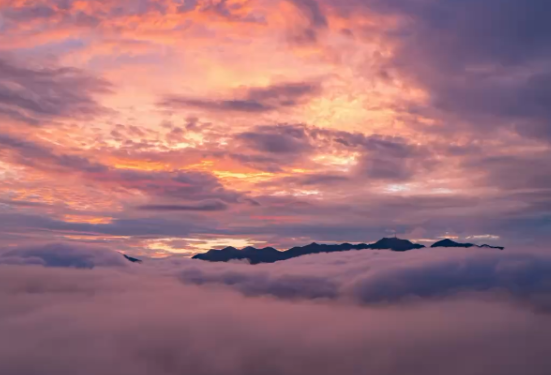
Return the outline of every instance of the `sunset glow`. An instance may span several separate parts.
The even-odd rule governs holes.
[[[0,5],[0,187],[1,240],[7,244],[33,242],[39,237],[95,241],[133,252],[161,251],[191,254],[211,246],[261,244],[283,247],[300,237],[301,241],[374,241],[392,227],[403,235],[420,230],[427,241],[440,238],[449,230],[462,239],[536,242],[549,233],[549,115],[543,82],[549,82],[549,54],[543,38],[529,45],[520,41],[516,58],[508,53],[518,47],[501,44],[500,30],[488,31],[485,39],[472,37],[471,31],[486,24],[485,17],[494,17],[498,28],[502,20],[484,5],[469,2],[474,17],[468,23],[459,17],[443,30],[430,14],[455,14],[455,5],[418,1],[398,1],[386,6],[376,1],[286,0],[219,0],[75,1],[1,0]],[[202,242],[200,246],[185,242],[190,238]]]

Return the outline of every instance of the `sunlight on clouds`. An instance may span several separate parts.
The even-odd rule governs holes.
[[[0,159],[0,181],[3,180],[8,180],[17,178],[17,174],[15,173],[17,168],[11,164],[4,162]]]
[[[437,237],[446,227],[458,233],[499,233],[471,239],[502,239],[518,221],[547,215],[549,145],[539,124],[549,124],[544,93],[534,69],[547,78],[547,60],[527,62],[534,50],[507,65],[495,52],[516,39],[472,38],[454,22],[439,25],[442,35],[432,32],[431,18],[440,8],[454,10],[457,2],[414,1],[399,12],[407,0],[384,5],[362,1],[272,0],[228,0],[76,1],[0,0],[1,27],[0,38],[0,198],[5,212],[53,237],[52,222],[64,228],[86,228],[98,235],[74,240],[102,241],[101,233],[135,233],[136,239],[120,238],[130,246],[141,246],[158,255],[173,252],[187,253],[232,244],[238,247],[253,244],[259,238],[337,238],[331,230],[364,240],[361,233],[399,222],[405,226],[426,225],[426,232],[403,231],[418,239]],[[225,238],[214,238],[213,228],[218,228]],[[361,228],[357,216],[370,217]],[[537,230],[546,231],[544,219]],[[469,13],[476,22],[479,11]],[[449,42],[442,50],[440,40]]]
[[[108,224],[112,223],[113,219],[112,217],[97,217],[82,215],[64,215],[63,217],[63,221],[73,223],[77,223],[100,224]]]
[[[102,235],[95,235],[93,234],[89,235],[67,234],[63,234],[62,237],[66,239],[72,240],[83,241],[90,242],[88,241],[97,242],[108,242],[114,240],[130,240],[133,238],[129,236]]]
[[[195,145],[191,143],[185,142],[178,142],[170,146],[169,147],[169,148],[177,150],[180,149],[184,149],[194,147]]]
[[[292,194],[296,196],[317,196],[321,194],[323,194],[318,190],[311,190],[302,189],[294,191],[293,192]]]
[[[131,160],[129,159],[124,161],[119,159],[119,161],[114,161],[112,165],[114,168],[121,169],[125,169],[147,171],[162,171],[171,169],[168,164],[159,162],[153,162],[141,160]]]
[[[203,159],[198,163],[192,164],[187,166],[188,169],[199,170],[211,170],[214,165],[215,165],[215,161],[213,160]]]
[[[500,236],[496,235],[488,234],[484,234],[482,235],[473,235],[465,237],[468,239],[481,240],[487,239],[488,240],[496,240],[500,239]]]
[[[295,189],[287,190],[283,189],[275,192],[270,195],[275,196],[283,197],[287,196],[304,197],[321,196],[323,193],[318,190],[299,189]]]
[[[170,243],[175,240],[179,240],[176,238],[158,238],[160,239],[148,240],[144,241],[145,248],[151,250],[160,252],[160,251],[164,252],[175,253],[183,253],[185,254],[191,252],[185,248],[179,248],[173,247]]]
[[[150,250],[167,253],[188,254],[190,255],[196,252],[208,251],[209,249],[231,246],[237,248],[241,248],[249,246],[256,246],[265,243],[264,241],[260,241],[242,238],[209,238],[161,238],[143,241],[143,245]]]
[[[431,193],[438,194],[452,194],[456,192],[454,189],[444,188],[434,188],[436,189],[431,189]]]
[[[438,236],[437,238],[442,239],[449,239],[456,240],[460,239],[460,236],[459,236],[446,232],[446,234],[442,236]]]
[[[353,98],[341,96],[336,98],[327,97],[316,99],[310,104],[305,112],[304,117],[320,126],[324,127],[350,130],[358,127],[359,123],[363,122],[368,117],[373,116],[366,107],[365,97]],[[326,95],[332,95],[328,91]]]
[[[425,195],[429,196],[434,195],[452,195],[458,193],[457,189],[443,188],[439,187],[437,188],[433,188],[430,186],[435,184],[435,182],[429,181],[424,181],[417,183],[390,184],[383,186],[383,191],[387,193],[406,193],[410,195],[417,194]]]
[[[275,224],[281,224],[300,223],[303,219],[300,218],[296,216],[275,216],[255,215],[250,217],[252,218],[250,219],[261,222],[265,222],[270,225]]]
[[[404,192],[413,190],[410,184],[389,184],[383,189],[387,192],[392,193]]]
[[[328,154],[322,154],[312,157],[312,160],[321,164],[330,166],[340,171],[347,172],[355,165],[357,164],[357,158],[360,154],[356,152],[352,152],[345,156],[340,156]]]
[[[216,176],[222,179],[230,178],[241,179],[246,179],[250,181],[250,182],[255,181],[260,181],[268,179],[274,176],[274,173],[264,172],[244,173],[228,171],[215,170],[211,172]]]

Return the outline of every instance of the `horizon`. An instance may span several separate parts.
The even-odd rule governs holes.
[[[271,263],[309,255],[348,251],[373,250],[381,250],[403,252],[407,251],[441,247],[448,248],[474,248],[495,249],[504,250],[503,246],[493,246],[486,244],[480,245],[469,243],[459,243],[449,239],[445,239],[435,242],[429,246],[418,244],[406,239],[401,239],[395,236],[393,237],[385,237],[375,242],[369,244],[363,243],[354,245],[349,243],[335,244],[319,244],[314,242],[304,246],[295,246],[286,250],[279,250],[272,247],[256,248],[250,246],[239,249],[230,246],[219,249],[211,249],[206,252],[193,255],[191,259],[196,259],[213,262],[227,262],[233,260],[247,260],[250,264]]]
[[[409,241],[413,243],[436,243],[445,240],[449,240],[460,243],[465,243],[457,240],[460,238],[451,238],[447,237],[433,240],[431,239],[410,239],[402,238],[395,236],[390,237],[383,237],[378,240],[367,241],[343,242],[333,242],[329,241],[324,243],[313,242],[303,245],[297,244],[291,247],[299,246],[318,245],[329,245],[352,244],[372,244],[378,241],[386,239],[392,239],[405,240]],[[244,246],[243,248],[239,249],[239,247],[219,245],[219,246],[211,248],[214,250],[220,250],[231,247],[236,249],[241,250],[250,247],[258,249],[262,249],[262,248],[253,246]],[[265,246],[264,248],[273,248],[279,251],[284,251],[286,250],[281,250],[273,246]],[[482,245],[485,243],[466,242],[468,243],[472,243],[475,245]]]
[[[451,240],[455,241],[461,239],[458,237],[442,237],[434,239],[416,239],[402,238],[398,236],[392,236],[386,237],[388,236],[385,236],[380,238],[376,240],[364,241],[347,241],[343,242],[333,241],[328,241],[324,243],[333,243],[331,244],[341,243],[365,243],[367,244],[375,242],[382,239],[392,239],[407,240],[413,242],[435,242],[445,240]],[[323,243],[319,243],[315,241],[310,243],[311,244],[323,244]],[[490,240],[497,240],[494,238],[490,238]]]

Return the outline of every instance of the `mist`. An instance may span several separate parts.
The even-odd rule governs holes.
[[[275,264],[255,266],[235,263],[214,264],[178,257],[160,260],[146,259],[142,265],[117,261],[121,255],[107,249],[77,248],[65,244],[40,247],[13,249],[1,253],[0,269],[0,373],[11,374],[207,374],[435,374],[546,374],[551,362],[547,352],[551,339],[550,291],[550,257],[541,252],[499,252],[484,250],[429,249],[405,253],[359,251],[342,254],[317,254]],[[58,255],[54,267],[36,259],[52,259],[51,251]],[[87,259],[87,267],[79,267],[78,257]],[[29,253],[34,254],[28,265],[23,263]]]

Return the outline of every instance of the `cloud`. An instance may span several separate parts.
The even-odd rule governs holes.
[[[302,124],[276,124],[272,125],[262,125],[250,127],[249,129],[232,134],[227,146],[221,150],[213,151],[213,156],[223,159],[229,159],[249,168],[274,173],[282,172],[286,167],[308,163],[318,147],[323,147],[323,143],[317,142],[310,127]]]
[[[497,263],[485,253],[465,258],[465,253],[448,261],[397,257],[377,259],[383,252],[357,264],[359,251],[346,258],[318,255],[284,263],[285,268],[248,266],[238,264],[210,265],[194,262],[212,277],[218,274],[230,288],[242,289],[250,297],[213,285],[184,285],[172,278],[157,274],[151,259],[138,267],[112,268],[97,267],[91,270],[57,269],[28,266],[0,266],[0,331],[0,372],[14,374],[35,373],[50,375],[110,373],[114,368],[121,375],[192,373],[213,375],[282,374],[356,375],[368,373],[395,375],[413,371],[429,375],[461,375],[478,373],[481,367],[489,375],[514,375],[520,367],[528,375],[545,375],[551,366],[546,344],[551,334],[549,318],[549,257],[544,254],[533,256],[544,263],[533,261],[522,253],[507,259],[506,253]],[[490,279],[498,280],[525,299],[511,299],[508,293],[485,291],[429,298],[436,289],[449,293],[458,284],[472,290],[477,284],[486,288]],[[350,300],[332,300],[339,284],[370,305],[360,305]],[[258,297],[265,288],[278,298]],[[396,297],[411,295],[416,289],[417,297],[397,301]],[[246,281],[245,268],[257,276]],[[171,260],[170,270],[184,265]],[[312,301],[296,300],[297,296],[316,299]],[[388,302],[371,306],[374,300]],[[372,281],[366,282],[371,273]]]
[[[12,206],[29,207],[45,207],[49,205],[46,203],[38,202],[34,201],[16,200],[8,200],[0,199],[0,204],[8,205]]]
[[[337,182],[365,182],[365,176],[374,181],[378,180],[403,181],[423,176],[435,169],[438,165],[435,153],[430,146],[415,144],[404,138],[384,136],[376,134],[368,135],[299,124],[258,125],[247,131],[234,134],[232,145],[236,150],[228,156],[248,166],[263,170],[277,172],[283,167],[293,165],[304,168],[306,165],[317,170],[313,173],[283,178],[279,181],[291,181],[298,185],[301,181],[306,185],[326,183],[332,185]],[[317,156],[334,156],[347,157],[350,169],[347,173],[329,167],[322,162],[318,164],[312,160]]]
[[[258,151],[265,160],[260,162],[256,165],[272,165],[276,156],[281,166],[299,161],[304,165],[304,158],[312,159],[312,156],[341,155],[349,157],[351,171],[345,175],[336,169],[315,173],[283,178],[283,181],[302,182],[306,185],[341,182],[349,181],[357,183],[368,178],[372,180],[403,181],[420,178],[435,169],[438,165],[435,153],[429,145],[419,145],[400,137],[391,137],[374,134],[367,136],[362,134],[322,128],[300,124],[279,124],[268,126],[258,126],[248,131],[237,134],[234,139],[238,142],[240,153]],[[240,155],[240,159],[247,163],[245,155]]]
[[[364,250],[306,256],[267,266],[195,264],[191,261],[183,261],[175,268],[184,282],[199,284],[216,284],[227,285],[247,295],[271,295],[281,298],[326,298],[351,300],[361,303],[393,302],[413,298],[433,298],[450,296],[466,292],[504,290],[522,299],[551,291],[551,258],[541,253],[524,253],[508,249],[505,253],[477,249],[471,250],[438,248],[415,250],[405,253],[386,251]]]
[[[229,263],[213,263],[177,256],[160,259],[145,259],[142,270],[145,275],[171,275],[186,284],[226,286],[248,296],[272,296],[285,299],[333,299],[363,304],[382,303],[394,303],[415,298],[425,298],[430,299],[457,296],[467,292],[487,292],[506,291],[513,297],[524,299],[551,292],[551,257],[541,250],[512,248],[502,252],[492,249],[428,248],[403,252],[395,252],[387,250],[362,250],[334,253],[308,255],[283,262],[256,265]],[[127,265],[121,255],[107,248],[75,245],[64,243],[6,249],[0,252],[0,264],[42,265],[50,267],[64,267],[85,268],[123,266]]]
[[[243,2],[233,2],[226,0],[185,0],[176,2],[176,4],[182,4],[177,7],[178,12],[184,13],[192,11],[196,11],[220,17],[232,22],[257,22],[261,23],[264,22],[262,17],[256,17],[252,14],[248,14],[250,10],[247,1]]]
[[[466,128],[475,133],[500,129],[514,130],[524,136],[551,139],[551,112],[546,104],[551,98],[550,84],[551,76],[551,28],[544,15],[551,10],[548,1],[498,0],[470,0],[459,3],[452,0],[435,2],[398,0],[387,2],[375,1],[355,2],[349,9],[368,9],[384,15],[392,14],[402,19],[397,28],[388,34],[397,47],[395,56],[388,66],[389,71],[396,70],[428,92],[429,98],[427,113],[439,117],[449,133]],[[336,8],[341,7],[337,2],[331,2]],[[434,109],[441,111],[439,115],[432,113]]]
[[[0,218],[4,224],[1,229],[5,236],[12,234],[19,234],[19,241],[25,240],[28,234],[32,239],[32,233],[39,232],[42,239],[61,236],[81,235],[85,237],[76,242],[86,242],[86,237],[91,241],[104,241],[104,235],[113,236],[126,236],[138,239],[142,236],[149,238],[166,237],[187,237],[193,232],[205,232],[204,227],[212,225],[217,221],[202,217],[194,217],[193,220],[169,219],[164,215],[141,217],[136,218],[124,216],[107,223],[94,223],[65,221],[60,218],[54,218],[48,215],[41,215],[34,213],[27,213],[12,211],[6,212],[0,212]],[[134,241],[129,241],[130,246]],[[214,234],[219,232],[213,230]]]
[[[299,12],[306,20],[296,24],[290,34],[290,40],[295,43],[300,44],[312,44],[318,42],[319,38],[319,32],[328,28],[328,20],[324,12],[321,7],[319,2],[312,0],[288,0],[288,2],[294,5]]]
[[[378,180],[404,181],[429,170],[435,166],[435,161],[433,156],[426,147],[422,147],[410,144],[401,139],[396,139],[373,136],[365,139],[363,144],[364,150],[357,167],[358,172],[370,178]]]
[[[195,204],[183,205],[146,205],[138,206],[138,209],[142,210],[153,211],[219,211],[226,210],[229,206],[223,202],[215,200],[208,200],[206,201],[202,201]]]
[[[489,233],[502,236],[505,241],[538,241],[549,236],[548,150],[542,151],[549,128],[550,47],[547,2],[510,0],[451,1],[396,0],[182,1],[178,0],[112,1],[5,1],[0,1],[0,44],[17,59],[2,54],[0,65],[0,108],[8,128],[0,137],[0,163],[2,242],[16,244],[18,236],[54,238],[74,232],[91,236],[129,236],[117,242],[133,246],[145,236],[238,237],[252,241],[270,241],[275,246],[297,241],[375,241],[391,227],[407,233],[419,230],[430,239],[452,230],[462,236]],[[104,110],[102,96],[113,88],[106,80],[116,81],[117,91],[110,102],[120,111],[97,119]],[[37,125],[57,122],[57,129],[17,127],[16,121]],[[285,46],[286,35],[303,45]],[[64,65],[44,63],[52,54]],[[175,95],[160,96],[168,87]]]
[[[37,4],[31,6],[15,8],[7,9],[3,14],[5,18],[18,22],[31,21],[36,19],[49,18],[56,14],[56,11],[52,7],[41,4]]]
[[[244,132],[237,135],[236,139],[242,142],[244,146],[253,150],[263,152],[270,154],[298,154],[307,152],[313,148],[310,142],[310,137],[306,130],[303,126],[283,125],[277,126],[260,126],[255,128],[251,131]]]
[[[252,153],[248,153],[243,149],[238,150],[241,153],[230,153],[226,155],[225,153],[220,153],[224,156],[236,161],[245,166],[255,169],[274,173],[281,172],[284,165],[285,161],[282,160],[281,155],[275,155],[263,154],[255,153],[253,149],[248,151]]]
[[[74,68],[33,66],[0,55],[0,113],[13,119],[25,122],[32,125],[42,125],[51,119],[62,118],[69,118],[98,115],[106,110],[95,100],[94,96],[98,94],[104,94],[110,91],[111,86],[107,81],[90,75],[79,69]]]
[[[93,173],[104,172],[108,170],[108,167],[91,161],[84,157],[77,155],[66,154],[57,152],[53,149],[30,140],[24,139],[7,134],[0,134],[0,143],[5,151],[10,150],[14,152],[16,161],[20,164],[32,167],[41,168],[46,168],[62,170],[69,170]]]
[[[54,244],[28,246],[21,246],[14,249],[0,249],[0,264],[21,265],[41,265],[49,267],[93,268],[97,266],[113,266],[120,267],[126,265],[121,255],[107,248],[88,246],[80,244],[71,244],[60,243]]]
[[[178,95],[170,95],[163,97],[159,104],[164,107],[172,108],[176,109],[181,108],[193,107],[201,109],[226,112],[239,112],[258,113],[274,111],[297,106],[304,103],[314,96],[319,94],[321,90],[319,83],[311,82],[296,82],[292,83],[280,83],[265,87],[253,87],[244,89],[242,93],[238,93],[236,99],[229,99],[217,100],[190,98]]]
[[[225,188],[216,177],[207,172],[184,171],[166,172],[152,172],[129,170],[111,170],[103,176],[98,176],[97,180],[116,184],[130,188],[140,190],[154,196],[177,199],[192,200],[219,199],[225,202],[235,202],[242,194]]]
[[[321,9],[319,3],[315,1],[311,0],[288,0],[303,12],[307,17],[313,26],[322,28],[327,27],[328,23],[327,19],[325,15]]]
[[[311,174],[306,174],[298,176],[292,176],[281,178],[280,181],[285,184],[289,184],[298,186],[302,187],[315,186],[331,186],[345,183],[350,181],[351,177],[345,174],[329,173],[313,173]]]
[[[463,159],[464,167],[468,169],[481,169],[487,173],[483,173],[481,184],[498,185],[502,189],[506,190],[523,189],[529,187],[533,190],[541,189],[546,190],[551,186],[551,167],[548,162],[551,157],[551,153],[547,150],[543,152],[534,151],[527,155],[514,155],[510,154],[500,155],[478,155]]]
[[[87,156],[76,155],[59,151],[51,144],[43,144],[30,140],[19,138],[8,134],[0,135],[0,145],[5,146],[0,150],[0,154],[5,153],[7,158],[11,157],[16,163],[40,170],[64,174],[79,174],[82,178],[106,185],[113,185],[142,191],[154,197],[168,197],[176,199],[196,200],[217,199],[227,202],[236,202],[240,195],[239,193],[226,189],[215,176],[207,172],[189,171],[151,171],[117,168],[95,161]]]

